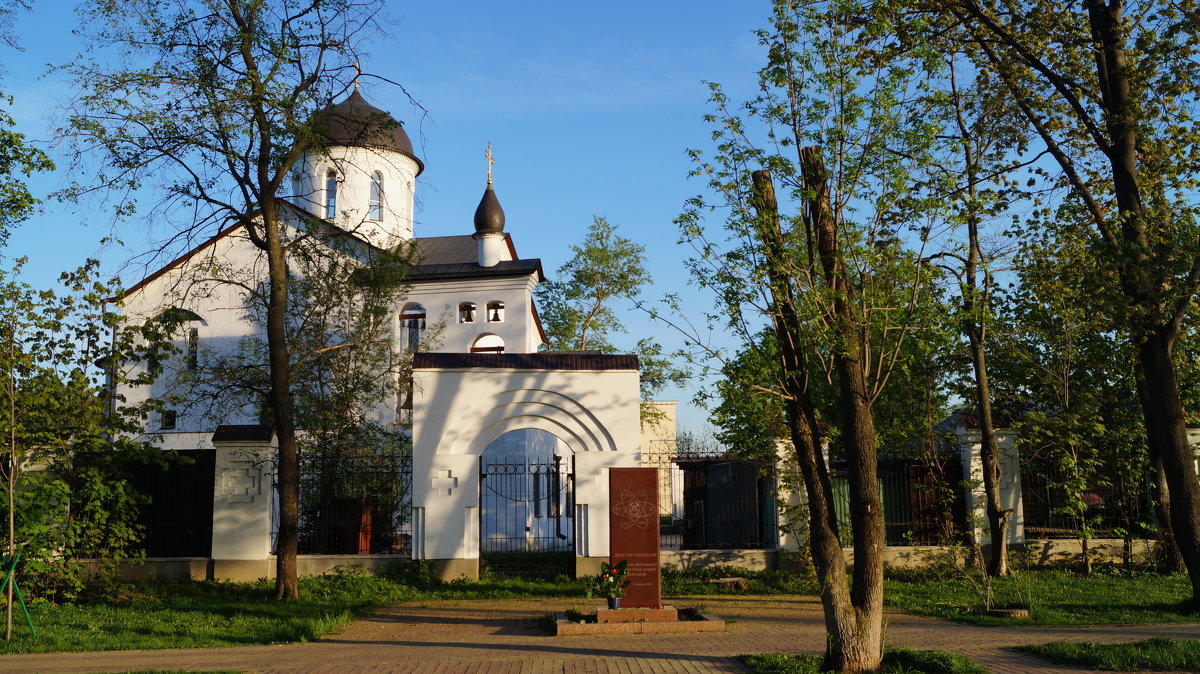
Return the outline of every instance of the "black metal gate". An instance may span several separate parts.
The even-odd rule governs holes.
[[[500,456],[492,458],[485,452],[481,459],[480,482],[481,551],[485,564],[491,569],[503,572],[522,573],[541,570],[556,573],[574,571],[574,456],[552,455],[548,460],[531,457]]]

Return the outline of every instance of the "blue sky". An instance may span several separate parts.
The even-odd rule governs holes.
[[[540,257],[548,275],[564,262],[594,216],[606,216],[623,234],[645,246],[656,286],[645,290],[647,298],[687,291],[686,248],[679,245],[673,220],[687,197],[704,189],[700,182],[688,179],[687,148],[708,148],[706,80],[722,83],[735,100],[754,93],[754,74],[764,58],[753,32],[768,16],[769,2],[699,0],[619,1],[601,3],[537,2],[394,3],[390,10],[396,20],[388,35],[372,42],[362,68],[402,84],[428,113],[423,116],[397,88],[364,80],[364,95],[405,123],[427,168],[418,185],[417,236],[469,233],[486,177],[485,145],[493,142],[495,188],[507,215],[507,226],[522,257]],[[18,17],[15,28],[24,52],[0,47],[5,74],[0,87],[16,99],[11,109],[20,130],[52,152],[50,125],[71,89],[57,74],[46,74],[48,64],[61,63],[80,48],[67,28],[76,24],[68,1],[36,0],[33,11]],[[125,247],[99,244],[110,233],[110,218],[93,206],[81,210],[48,201],[43,212],[13,233],[6,255],[30,257],[26,280],[40,286],[92,255],[129,285],[148,271],[125,263],[135,254],[151,246],[134,222],[117,231]],[[654,334],[668,349],[679,345],[675,335],[631,309],[626,313],[630,333],[616,342],[631,345],[640,337]],[[76,176],[61,171],[34,179],[33,188],[44,196]],[[682,413],[682,425],[698,430],[705,414],[691,407]],[[667,391],[663,397],[688,401],[691,391]],[[707,303],[693,292],[693,303]]]

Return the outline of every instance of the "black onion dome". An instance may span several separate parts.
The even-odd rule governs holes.
[[[388,113],[369,104],[356,88],[347,99],[320,112],[316,121],[316,133],[330,146],[356,146],[381,148],[396,151],[414,160],[418,165],[417,176],[423,171],[424,165],[414,152],[412,143],[403,126]]]
[[[505,221],[505,215],[492,187],[489,183],[474,215],[474,222],[476,233],[498,233],[503,232]]]

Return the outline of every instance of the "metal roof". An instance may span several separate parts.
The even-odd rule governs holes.
[[[356,88],[347,99],[320,112],[316,121],[317,134],[329,145],[339,146],[375,147],[393,150],[414,160],[418,164],[417,176],[424,171],[424,165],[415,154],[411,140],[404,130],[403,125],[386,112],[369,104]]]
[[[463,368],[586,371],[637,371],[639,366],[637,356],[604,354],[543,352],[526,354],[454,353],[435,353],[421,352],[413,355],[413,369],[456,369]]]
[[[274,426],[269,424],[243,424],[241,425],[221,425],[216,428],[212,438],[212,442],[270,442],[274,435]]]
[[[536,274],[539,281],[544,279],[540,260],[535,258],[523,260],[516,259],[502,261],[491,267],[479,266],[477,243],[471,235],[454,235],[450,236],[416,238],[411,241],[414,247],[413,264],[409,271],[408,278],[413,281],[423,281],[456,278],[490,276],[512,276]]]
[[[409,271],[407,278],[412,281],[437,280],[460,277],[501,276],[527,276],[536,273],[541,279],[541,265],[539,259],[502,261],[491,267],[481,267],[477,263],[441,264],[430,265],[420,264],[413,266]]]

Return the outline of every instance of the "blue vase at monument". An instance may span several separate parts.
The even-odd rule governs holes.
[[[620,608],[621,597],[608,597],[607,600],[608,609],[615,610]]]

